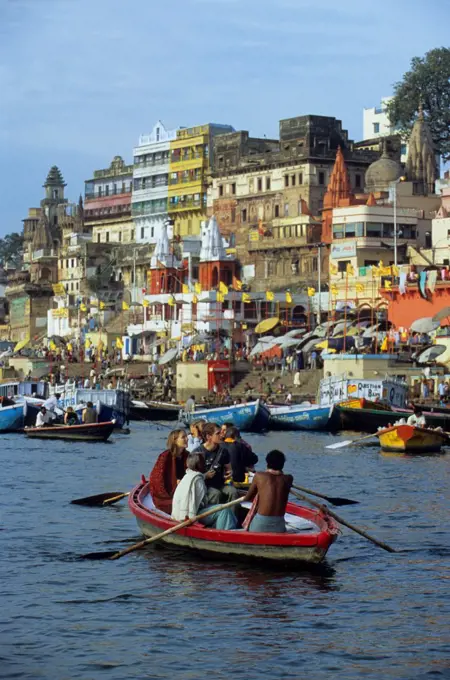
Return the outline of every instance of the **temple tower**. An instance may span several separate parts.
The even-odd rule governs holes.
[[[236,261],[227,256],[216,217],[212,216],[205,228],[202,236],[202,245],[200,253],[199,274],[199,281],[203,290],[211,290],[216,288],[221,281],[228,286],[232,285],[233,278],[236,274]]]
[[[424,118],[422,107],[420,107],[418,117],[414,124],[409,141],[409,149],[406,167],[406,172],[407,180],[414,183],[414,194],[419,195],[435,194],[435,183],[438,176],[436,158],[433,141],[430,130]]]

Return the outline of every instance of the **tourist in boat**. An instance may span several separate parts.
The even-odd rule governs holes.
[[[93,405],[92,401],[88,401],[85,407],[82,412],[82,424],[92,424],[97,422],[97,412]]]
[[[64,416],[64,424],[70,426],[79,424],[78,417],[74,410],[72,406],[68,406],[66,410],[66,412]]]
[[[205,419],[201,419],[193,422],[190,426],[190,432],[188,437],[187,451],[192,452],[197,448],[203,443],[202,432],[203,427],[206,423]]]
[[[38,428],[43,427],[47,427],[52,424],[52,414],[47,410],[45,406],[42,406],[37,415],[36,420],[35,426]]]
[[[233,424],[226,429],[223,446],[229,453],[232,472],[232,481],[241,483],[245,481],[247,471],[254,471],[254,466],[258,461],[258,456],[254,453],[249,445],[241,439],[239,430]]]
[[[284,517],[289,494],[293,481],[292,475],[284,475],[283,470],[285,462],[285,456],[281,451],[273,450],[266,455],[267,470],[263,472],[256,472],[249,490],[242,502],[253,501],[251,513],[255,513],[250,523],[249,531],[258,532],[278,533],[286,531],[285,521]]]
[[[188,456],[187,445],[187,437],[186,432],[182,429],[176,429],[170,433],[167,442],[167,448],[164,452],[160,454],[150,474],[149,481],[150,492],[154,503],[157,508],[170,514],[172,506],[172,498],[178,483],[184,477],[186,466],[186,461]]]
[[[186,413],[190,413],[194,411],[195,409],[195,395],[192,395],[186,400],[184,409]]]
[[[180,522],[186,519],[194,517],[207,509],[214,507],[214,505],[208,505],[207,499],[208,493],[204,475],[205,471],[205,457],[200,453],[190,453],[187,459],[187,467],[185,475],[178,485],[173,496],[172,513],[172,518]],[[231,530],[236,528],[237,524],[236,518],[234,513],[231,509],[227,508],[212,514],[199,521],[206,526],[222,530]]]
[[[229,452],[224,447],[222,443],[220,426],[215,423],[207,422],[202,431],[203,440],[203,444],[197,448],[194,452],[203,454],[205,458],[205,465],[206,469],[205,478],[206,485],[208,489],[207,500],[208,504],[224,503],[235,499],[238,495],[237,489],[230,484],[226,485],[224,480],[229,478],[231,474],[231,469]]]
[[[414,407],[414,413],[410,415],[407,421],[408,425],[424,428],[426,427],[426,420],[423,414],[421,409]]]

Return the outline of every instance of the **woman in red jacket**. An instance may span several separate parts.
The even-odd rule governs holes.
[[[172,505],[172,498],[178,483],[183,477],[185,473],[188,454],[186,447],[187,443],[187,433],[182,429],[178,429],[170,432],[167,442],[167,448],[164,452],[160,454],[150,474],[149,481],[150,492],[154,503],[157,508],[169,514],[171,513]]]

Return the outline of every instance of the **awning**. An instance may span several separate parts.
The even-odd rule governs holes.
[[[14,348],[14,352],[20,351],[20,350],[25,348],[28,343],[30,342],[30,338],[28,337],[23,340],[19,341],[15,346]]]
[[[278,317],[272,317],[274,318],[265,319],[256,325],[255,329],[255,333],[260,334],[268,332],[274,329],[278,325],[280,321]]]
[[[159,365],[163,365],[167,363],[168,363],[176,358],[178,354],[178,349],[176,348],[172,348],[167,351],[159,360]]]

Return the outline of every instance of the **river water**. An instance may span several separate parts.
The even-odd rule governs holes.
[[[322,679],[396,678],[421,679],[450,678],[450,454],[410,457],[380,454],[378,447],[353,447],[332,451],[323,448],[337,437],[318,433],[273,433],[247,436],[257,454],[264,454],[276,446],[287,453],[286,471],[293,473],[297,483],[330,495],[354,498],[361,504],[337,509],[338,513],[402,552],[391,555],[346,529],[331,548],[325,564],[318,569],[281,571],[242,564],[211,562],[155,546],[115,561],[79,560],[80,554],[126,547],[130,539],[140,539],[126,502],[105,509],[70,505],[68,500],[101,492],[128,490],[147,472],[164,445],[168,429],[150,423],[134,423],[131,436],[117,435],[110,444],[76,444],[27,440],[18,435],[2,435],[0,453],[2,476],[0,551],[0,678],[68,680],[211,679],[305,678]]]

